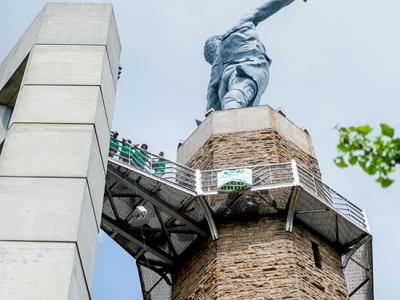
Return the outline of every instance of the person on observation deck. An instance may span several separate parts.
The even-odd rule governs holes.
[[[120,161],[125,162],[123,163],[127,163],[129,162],[130,152],[132,141],[129,139],[123,138],[122,141],[122,146],[120,150]]]
[[[132,163],[137,167],[142,170],[144,170],[148,159],[148,156],[146,152],[148,149],[148,145],[144,143],[139,147],[141,148],[138,148],[139,144],[137,144],[133,145],[131,151]]]
[[[165,152],[161,151],[159,153],[159,158],[156,160],[155,161],[153,166],[155,173],[156,176],[161,177],[165,174],[165,166],[167,161],[164,157],[164,153]]]
[[[109,153],[109,157],[114,157],[114,155],[118,152],[119,148],[119,143],[117,139],[119,134],[117,131],[111,131],[110,136]]]

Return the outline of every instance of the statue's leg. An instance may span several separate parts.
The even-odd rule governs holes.
[[[235,75],[236,71],[236,66],[234,65],[230,65],[225,68],[221,78],[221,82],[220,83],[218,93],[219,99],[223,99],[226,94],[228,91],[229,85],[232,77]]]
[[[257,90],[257,86],[256,82],[252,79],[248,77],[237,76],[237,74],[233,74],[229,83],[228,92],[224,96],[221,101],[221,107],[223,110],[228,109],[240,108],[247,107],[251,101],[256,95]]]

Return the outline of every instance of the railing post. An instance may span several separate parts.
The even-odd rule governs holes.
[[[362,209],[362,213],[365,224],[365,227],[368,232],[370,232],[370,228],[366,213],[364,209]]]
[[[201,171],[200,169],[196,169],[195,172],[195,187],[197,195],[203,195],[202,185],[201,180]]]
[[[212,216],[210,209],[205,200],[203,197],[204,192],[203,194],[201,179],[202,181],[201,175],[201,171],[200,169],[196,169],[195,173],[196,179],[196,192],[198,196],[198,200],[205,214],[205,217],[209,226],[210,232],[213,240],[217,240],[219,235],[218,232],[217,228]]]
[[[296,186],[300,186],[300,181],[299,174],[296,161],[294,160],[291,161],[291,166],[293,174],[293,180],[294,178],[293,185]]]
[[[296,161],[292,159],[291,164],[293,175],[293,179],[294,179],[293,183],[294,189],[293,189],[291,197],[286,220],[286,230],[287,232],[291,232],[293,227],[293,223],[298,199],[300,192],[300,181],[299,174]]]
[[[148,157],[149,167],[149,173],[153,173],[154,169],[153,171],[153,166],[155,157],[150,153],[147,153]]]

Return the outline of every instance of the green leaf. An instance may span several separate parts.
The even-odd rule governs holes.
[[[360,166],[364,171],[366,168],[366,161],[364,160],[360,160],[358,161]]]
[[[342,156],[338,156],[340,157],[337,157],[334,161],[337,166],[341,168],[345,168],[349,166],[344,162],[344,160]]]
[[[382,124],[384,123],[380,124],[381,127],[382,135],[387,136],[391,138],[393,137],[394,133],[394,128],[392,128],[386,124]]]
[[[368,125],[362,125],[364,126],[359,126],[355,128],[357,132],[361,134],[366,135],[372,131],[372,128]]]
[[[339,143],[337,146],[337,147],[340,151],[345,153],[349,152],[349,148],[348,145],[347,145],[343,143]]]
[[[370,175],[374,175],[377,171],[376,166],[375,164],[372,164],[368,166],[366,170],[366,172]]]
[[[391,185],[394,181],[394,180],[387,178],[379,177],[376,181],[381,184],[382,187],[385,188]]]
[[[349,164],[354,165],[357,163],[358,159],[358,157],[356,156],[351,156],[349,159]]]
[[[344,127],[339,127],[339,123],[335,128],[339,134],[339,142],[337,145],[339,155],[334,159],[335,164],[341,168],[345,168],[351,165],[359,165],[364,171],[370,175],[379,175],[377,180],[383,188],[389,186],[395,181],[388,178],[389,173],[395,172],[397,166],[400,166],[400,138],[394,138],[394,129],[385,123],[380,124],[382,133],[374,138],[369,135],[374,130],[368,125]]]
[[[395,138],[397,139],[392,139],[392,143],[398,145],[400,145],[400,138]]]

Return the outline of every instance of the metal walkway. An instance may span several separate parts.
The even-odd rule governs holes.
[[[226,217],[239,219],[244,216],[252,215],[257,216],[280,213],[286,213],[286,230],[291,231],[295,219],[311,228],[327,240],[339,246],[342,257],[342,264],[351,299],[373,299],[372,252],[372,240],[365,212],[320,181],[293,161],[288,163],[239,167],[252,169],[253,184],[252,188],[243,192],[226,193],[222,194],[217,192],[217,173],[223,170],[194,170],[167,160],[163,162],[165,169],[162,173],[156,173],[159,157],[146,151],[146,163],[142,165],[134,165],[128,164],[131,160],[120,161],[109,157],[104,200],[101,228],[132,256],[136,259],[140,277],[144,299],[169,299],[171,294],[172,276],[174,267],[196,239],[218,238],[218,233],[213,219]],[[134,216],[136,207],[144,207],[147,212],[146,217]]]

